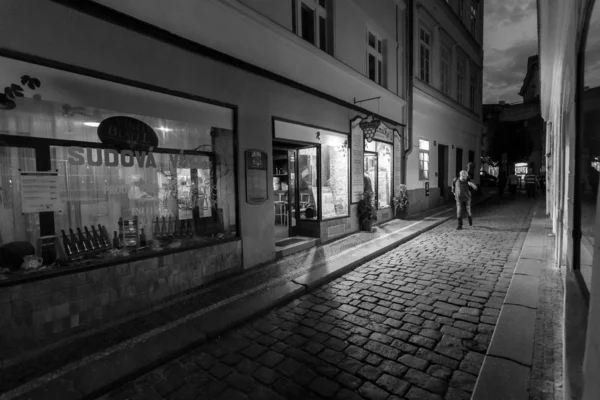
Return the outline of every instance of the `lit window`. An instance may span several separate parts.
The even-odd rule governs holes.
[[[298,18],[298,25],[297,32],[302,38],[318,47],[324,51],[328,51],[328,31],[327,27],[328,13],[325,0],[301,0],[296,3],[298,8],[294,11]]]
[[[464,88],[465,70],[465,66],[464,64],[460,59],[457,63],[457,101],[461,104],[465,103],[464,102]]]
[[[430,83],[430,67],[431,37],[429,33],[425,29],[421,28],[420,31],[419,61],[419,78],[426,83]]]
[[[419,139],[419,179],[424,180],[429,180],[429,147],[430,143],[426,140]]]
[[[441,85],[440,90],[445,94],[450,94],[450,81],[449,77],[450,71],[450,60],[449,51],[446,47],[441,47],[440,51],[441,55],[440,60],[441,60],[441,64],[440,68],[441,72]]]
[[[384,85],[383,74],[383,40],[377,35],[368,30],[367,31],[367,70],[369,79],[381,85]]]

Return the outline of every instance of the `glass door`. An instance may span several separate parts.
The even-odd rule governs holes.
[[[369,152],[365,151],[364,156],[364,170],[365,178],[364,176],[365,184],[364,191],[370,190],[374,192],[375,204],[378,204],[377,198],[378,192],[378,160],[376,152]]]
[[[298,231],[299,207],[298,189],[297,187],[298,183],[297,180],[298,168],[297,166],[298,150],[288,150],[289,179],[288,192],[288,206],[289,214],[288,218],[290,222],[289,225],[289,237],[298,235]]]
[[[319,170],[318,147],[312,146],[298,149],[297,171],[299,204],[299,220],[318,220],[319,194],[320,196],[319,185]]]

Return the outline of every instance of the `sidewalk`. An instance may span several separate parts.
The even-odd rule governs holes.
[[[562,328],[563,301],[564,295],[561,271],[554,258],[554,242],[550,221],[545,214],[545,205],[543,200],[538,200],[532,221],[523,243],[520,253],[513,254],[504,268],[504,273],[512,276],[508,292],[504,301],[493,336],[476,384],[472,400],[512,399],[516,400],[539,399],[562,399],[562,387],[563,377],[562,354],[563,347]]]
[[[162,304],[150,310],[68,339],[36,353],[26,354],[1,362],[0,399],[71,399],[92,398],[103,394],[136,376],[145,373],[236,326],[286,301],[302,295],[325,282],[329,281],[441,224],[454,217],[454,206],[446,206],[400,220],[394,220],[377,226],[374,233],[359,232],[336,241],[300,252],[268,264],[250,269],[237,276],[215,283],[185,297]],[[475,204],[488,200],[491,196],[483,196],[476,200]]]

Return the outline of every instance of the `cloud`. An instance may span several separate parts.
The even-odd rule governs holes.
[[[516,102],[522,100],[518,93],[522,85],[526,72],[528,57],[538,53],[537,38],[537,27],[536,0],[490,0],[485,2],[484,13],[484,22],[485,26],[484,47],[483,94],[484,103],[495,103],[502,100],[509,102]]]

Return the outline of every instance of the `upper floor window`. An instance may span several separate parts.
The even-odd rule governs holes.
[[[465,76],[465,67],[464,63],[460,60],[458,60],[457,65],[457,101],[461,104],[465,103],[464,102],[464,88],[465,80],[464,82]]]
[[[369,79],[381,85],[384,85],[383,74],[383,50],[384,44],[382,39],[376,34],[368,30],[367,31],[367,71]]]
[[[419,38],[420,38],[419,53],[419,78],[426,83],[430,83],[430,65],[431,43],[431,37],[428,31],[421,27]]]
[[[459,0],[458,3],[458,15],[461,21],[464,21],[464,0]]]
[[[474,34],[476,33],[477,25],[477,4],[474,2],[471,3],[470,23],[470,28],[472,33]]]
[[[296,15],[298,15],[298,26],[297,31],[302,38],[324,51],[328,51],[328,12],[325,0],[298,0],[297,5]]]
[[[474,73],[471,73],[470,80],[470,94],[469,92],[470,98],[470,109],[475,110],[476,91],[477,83],[477,75],[474,71]]]
[[[441,46],[440,49],[440,69],[441,85],[440,90],[445,94],[450,94],[450,54],[449,50],[445,47]]]

